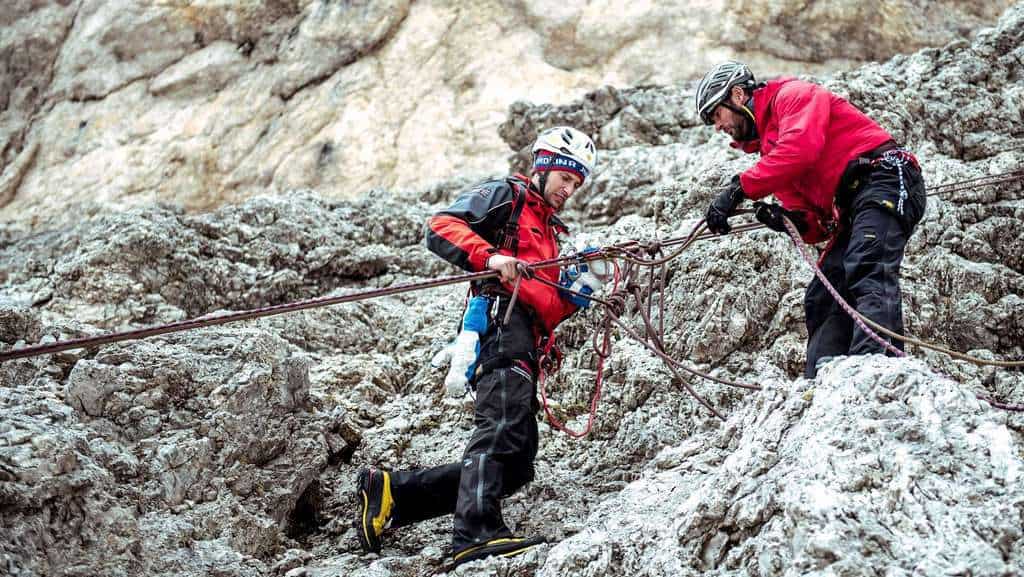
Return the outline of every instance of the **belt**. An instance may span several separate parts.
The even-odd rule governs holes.
[[[855,190],[860,186],[861,177],[876,165],[878,160],[888,152],[902,148],[901,145],[890,139],[884,143],[859,155],[848,163],[841,176],[836,191],[837,205],[842,206],[849,200]]]
[[[823,226],[832,234],[836,233],[843,214],[861,186],[865,176],[887,152],[903,148],[895,140],[891,139],[882,144],[859,155],[848,163],[841,176],[834,196],[832,209],[829,220],[823,219]]]
[[[860,155],[859,156],[871,159],[877,159],[889,151],[903,147],[894,140],[890,139],[890,140]]]

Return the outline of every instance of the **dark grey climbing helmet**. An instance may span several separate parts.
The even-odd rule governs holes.
[[[755,79],[751,71],[745,64],[735,61],[727,61],[717,65],[708,72],[699,84],[695,97],[696,110],[702,121],[707,125],[713,124],[712,115],[716,107],[728,99],[732,87],[737,86],[748,88],[755,86]]]

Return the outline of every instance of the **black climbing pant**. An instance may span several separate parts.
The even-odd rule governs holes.
[[[480,371],[476,378],[475,429],[460,461],[431,468],[395,472],[391,474],[392,493],[395,503],[392,526],[400,526],[454,512],[453,553],[495,539],[513,535],[503,520],[500,500],[514,492],[533,479],[538,442],[536,388],[535,342],[529,316],[516,305],[508,325],[498,326],[505,310],[498,307],[481,342]]]
[[[903,161],[898,155],[889,160],[878,159],[860,174],[858,183],[841,209],[846,216],[839,236],[820,264],[822,272],[843,298],[860,314],[897,333],[903,334],[903,319],[899,277],[905,246],[925,211],[925,186],[916,162]],[[841,307],[816,276],[805,293],[805,312],[808,335],[806,377],[811,379],[816,375],[818,361],[826,357],[886,352],[885,347],[866,334]],[[901,341],[881,336],[899,350],[904,349]]]

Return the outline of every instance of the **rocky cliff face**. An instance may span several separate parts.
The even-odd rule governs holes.
[[[976,393],[1024,403],[1022,373],[980,368],[921,350],[910,361],[868,357],[836,360],[813,382],[799,378],[804,338],[800,299],[811,274],[786,239],[765,230],[699,242],[669,268],[666,315],[669,353],[713,374],[762,385],[753,394],[698,380],[692,386],[728,417],[722,423],[696,404],[643,346],[616,332],[595,430],[587,441],[573,441],[543,425],[537,480],[505,502],[506,519],[521,533],[544,533],[556,541],[521,558],[470,563],[461,575],[759,575],[836,574],[1009,575],[1024,572],[1024,418],[978,401]],[[442,395],[443,372],[427,362],[452,336],[464,292],[448,287],[0,364],[0,573],[16,575],[414,576],[440,567],[450,538],[450,517],[387,533],[382,555],[361,555],[352,526],[354,472],[369,464],[398,468],[441,464],[459,456],[472,427],[471,409]],[[200,215],[158,204],[112,213],[89,203],[70,216],[0,224],[0,347],[9,348],[455,273],[420,245],[422,220],[470,181],[331,200],[319,191],[293,189]],[[724,137],[695,124],[686,96],[673,86],[599,90],[566,105],[516,106],[500,130],[509,148],[520,150],[537,127],[567,120],[601,136],[603,166],[589,187],[569,203],[566,216],[577,233],[600,244],[681,236],[694,225],[718,181],[752,162],[728,150]],[[826,80],[917,150],[931,185],[1017,169],[1024,159],[1020,144],[1024,5],[1017,5],[977,38],[855,69]],[[1019,181],[934,197],[908,249],[902,281],[908,333],[985,357],[1024,358],[1024,185]],[[549,385],[557,413],[581,429],[597,365],[589,340],[601,314],[596,310],[575,316],[559,330],[569,357]],[[245,14],[297,14],[313,5],[267,4]],[[88,21],[85,4],[54,4],[32,17],[77,10],[77,23]],[[223,25],[242,34],[248,20],[224,17]],[[103,106],[111,96],[75,105]]]
[[[122,207],[168,200],[190,209],[210,208],[268,192],[310,187],[329,197],[348,197],[375,188],[421,188],[456,175],[479,177],[504,172],[507,149],[495,131],[512,101],[566,102],[602,85],[668,84],[698,77],[715,61],[739,53],[766,74],[823,70],[947,43],[996,18],[1010,0],[978,2],[891,2],[879,11],[874,2],[625,2],[445,1],[332,2],[328,0],[264,0],[236,3],[207,0],[148,2],[89,0],[14,0],[0,16],[0,202],[0,218],[47,217],[84,202],[105,202]]]

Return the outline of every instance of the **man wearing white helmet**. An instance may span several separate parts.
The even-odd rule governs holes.
[[[889,133],[847,101],[816,84],[788,77],[759,84],[743,63],[729,61],[716,66],[701,81],[696,96],[696,109],[703,122],[731,135],[734,147],[761,156],[755,166],[734,177],[709,206],[705,217],[709,230],[721,235],[730,231],[728,219],[745,198],[756,201],[773,194],[779,204],[755,203],[756,218],[771,229],[784,232],[783,216],[790,219],[808,243],[828,241],[819,265],[831,284],[863,315],[896,332],[903,333],[899,270],[907,241],[925,212],[925,187],[916,157],[893,140]],[[887,352],[884,347],[859,328],[816,277],[805,291],[806,324],[809,336],[805,377],[814,377],[820,360],[841,355]],[[901,340],[890,343],[902,350]]]
[[[557,127],[541,132],[533,147],[533,168],[530,176],[518,175],[481,184],[459,195],[453,204],[428,220],[425,240],[429,249],[451,263],[471,272],[493,270],[500,276],[473,286],[474,300],[484,297],[489,314],[481,333],[479,354],[471,381],[476,391],[474,432],[460,461],[432,468],[392,472],[372,468],[360,470],[356,483],[361,505],[357,527],[360,542],[365,551],[380,551],[380,536],[386,527],[405,525],[454,512],[452,555],[455,565],[494,555],[516,555],[544,541],[540,537],[527,538],[513,535],[503,520],[500,501],[533,479],[538,442],[536,390],[539,349],[558,324],[588,302],[532,278],[521,278],[516,302],[505,324],[513,285],[520,275],[519,265],[558,257],[558,236],[567,231],[556,215],[595,169],[596,151],[591,139],[575,128]],[[581,287],[579,278],[551,268],[534,271],[536,277],[586,292],[598,291],[600,282],[593,277]]]

